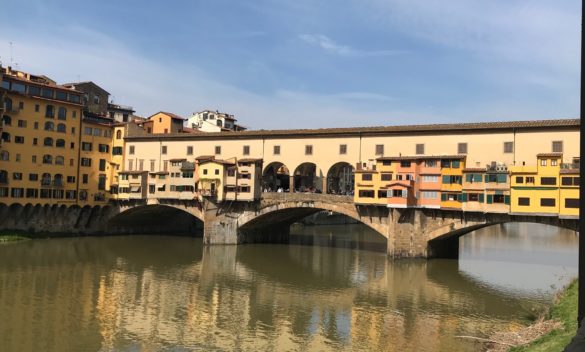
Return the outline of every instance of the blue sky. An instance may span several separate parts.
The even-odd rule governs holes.
[[[256,129],[366,126],[423,123],[569,118],[578,118],[579,105],[581,1],[575,0],[481,0],[339,0],[335,1],[311,0],[112,1],[2,0],[3,15],[0,21],[0,56],[5,66],[11,61],[9,42],[13,42],[13,59],[21,70],[47,75],[61,83],[79,80],[92,80],[110,92],[115,102],[134,106],[138,114],[148,116],[160,110],[170,111],[186,117],[196,110],[214,109],[235,114],[241,124]]]

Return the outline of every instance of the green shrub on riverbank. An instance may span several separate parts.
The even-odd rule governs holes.
[[[13,242],[18,241],[27,240],[30,238],[15,234],[0,234],[0,243],[5,242]]]
[[[552,319],[560,321],[563,325],[563,329],[554,330],[531,343],[527,345],[513,348],[510,349],[510,352],[546,352],[563,351],[564,347],[568,344],[576,333],[577,327],[578,297],[578,283],[576,279],[565,288],[551,308],[546,319]]]

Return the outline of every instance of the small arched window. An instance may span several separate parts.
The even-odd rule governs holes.
[[[9,161],[9,152],[5,150],[1,150],[3,151],[0,151],[0,160],[3,161]]]
[[[0,170],[0,184],[4,184],[8,182],[8,175],[7,171],[3,170]]]
[[[12,111],[12,100],[9,98],[5,98],[4,101],[4,107],[6,111]]]
[[[11,126],[11,124],[12,118],[10,116],[4,115],[2,118],[2,123],[6,126]]]
[[[51,181],[51,175],[48,173],[43,173],[41,179],[41,185],[50,185]]]
[[[55,159],[55,164],[58,165],[64,165],[64,157],[62,156],[56,156]],[[55,179],[57,176],[58,175],[55,175]]]
[[[50,121],[46,121],[48,122],[45,122],[44,129],[46,131],[53,131],[54,129],[54,123]]]
[[[47,138],[44,138],[44,146],[53,146],[53,139],[49,137],[45,137]]]
[[[63,139],[57,139],[55,145],[57,147],[64,148],[65,146],[65,140]]]
[[[67,115],[67,111],[66,108],[62,107],[59,107],[58,112],[58,119],[61,120],[66,120]]]
[[[66,132],[66,125],[61,123],[60,123],[58,124],[57,125],[57,132],[67,133]]]
[[[63,175],[61,174],[56,174],[54,175],[53,184],[56,186],[63,186]]]
[[[1,136],[1,140],[5,142],[9,142],[11,141],[11,137],[9,133],[7,132],[2,132]]]
[[[53,162],[53,158],[52,156],[47,154],[48,155],[43,155],[43,164],[52,164]]]
[[[123,131],[119,130],[116,132],[116,139],[121,139],[122,137],[122,132]]]
[[[55,110],[54,106],[52,105],[48,105],[47,104],[46,109],[45,117],[54,118]]]

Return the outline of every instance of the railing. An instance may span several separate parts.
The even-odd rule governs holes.
[[[294,201],[320,201],[333,203],[337,203],[341,202],[346,203],[353,203],[353,196],[339,195],[326,194],[318,193],[292,193],[284,192],[280,193],[276,192],[263,192],[260,197],[265,200],[271,200]]]

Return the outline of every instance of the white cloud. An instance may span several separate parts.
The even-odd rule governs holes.
[[[402,50],[372,50],[372,51],[356,49],[346,45],[340,45],[325,35],[321,34],[303,34],[298,37],[309,44],[317,46],[330,53],[342,56],[360,57],[383,56],[391,56],[406,53]]]

